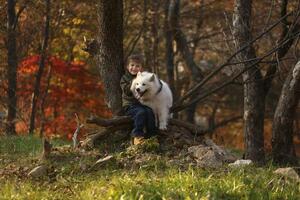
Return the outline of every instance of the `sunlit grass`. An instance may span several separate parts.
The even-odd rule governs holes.
[[[2,137],[0,137],[0,153],[3,154],[7,153],[11,154],[15,154],[22,155],[20,154],[27,155],[34,155],[39,152],[41,151],[41,139],[35,136],[7,136],[9,137],[4,136]]]
[[[0,153],[2,154],[6,154],[6,153],[11,155],[15,154],[20,155],[34,156],[42,152],[42,139],[39,137],[34,135],[30,135],[28,136],[4,136],[0,137]],[[51,140],[51,142],[54,146],[58,146],[66,144],[71,144],[68,141],[59,139],[53,139],[55,140]]]
[[[215,170],[210,170],[190,167],[183,169],[163,163],[164,159],[147,162],[148,167],[140,168],[122,168],[116,165],[104,166],[95,170],[81,173],[77,170],[71,170],[78,167],[78,161],[72,162],[64,160],[55,161],[60,163],[55,165],[57,172],[55,179],[46,178],[38,180],[34,180],[27,177],[19,178],[12,176],[8,178],[0,178],[0,199],[98,199],[256,199],[299,199],[300,195],[300,185],[296,182],[273,174],[275,167],[272,166],[258,167],[253,166],[240,169],[232,169],[225,167]],[[6,138],[1,141],[1,152],[9,153],[9,143],[13,143],[16,147],[12,154],[21,156],[25,156],[24,152],[36,154],[41,150],[40,139],[32,137],[28,138]],[[15,165],[21,164],[17,159]],[[3,146],[2,141],[8,142]],[[85,160],[89,162],[94,160]]]

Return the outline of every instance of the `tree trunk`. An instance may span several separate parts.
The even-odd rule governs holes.
[[[180,7],[180,0],[170,0],[169,9],[169,15],[168,17],[170,25],[169,25],[173,35],[175,41],[182,56],[185,61],[188,68],[190,69],[192,76],[194,82],[198,82],[202,80],[204,76],[201,70],[197,65],[194,60],[193,55],[190,49],[189,48],[186,38],[184,34],[181,30],[179,25]],[[186,111],[186,120],[190,122],[190,123],[194,123],[194,117],[197,105],[196,103],[189,106],[189,107]]]
[[[264,128],[264,112],[265,98],[262,77],[259,66],[249,67],[252,63],[248,62],[240,65],[242,69],[241,70],[249,68],[243,75],[244,89],[244,130],[245,152],[245,157],[254,161],[255,162],[264,162],[264,138],[263,134]],[[233,21],[233,32],[235,40],[236,48],[239,49],[247,45],[252,38],[250,24],[251,18],[252,0],[235,0],[234,16]],[[241,61],[256,58],[255,50],[251,44],[246,49],[238,54],[238,59]]]
[[[40,137],[43,137],[44,127],[46,122],[45,111],[46,98],[47,98],[50,86],[50,84],[52,76],[52,67],[50,63],[49,65],[49,70],[47,74],[47,83],[46,88],[43,95],[41,99],[41,118],[40,133],[39,132]]]
[[[277,105],[275,113],[273,122],[272,139],[272,155],[274,162],[281,164],[290,163],[296,163],[296,158],[295,151],[293,145],[293,123],[299,101],[300,95],[300,60],[294,67],[290,69],[289,73],[284,83],[278,104]]]
[[[36,79],[34,89],[32,100],[31,108],[31,112],[29,128],[29,134],[33,134],[35,126],[35,117],[37,108],[37,104],[40,93],[40,86],[41,80],[43,73],[45,65],[46,53],[47,48],[48,44],[49,37],[50,15],[50,0],[45,0],[46,6],[46,17],[44,33],[44,38],[41,50],[40,60],[39,63],[39,67],[38,71],[36,75]]]
[[[169,11],[169,20],[171,29],[173,33],[174,38],[178,46],[179,51],[180,51],[182,56],[185,61],[187,66],[190,70],[192,74],[193,80],[198,81],[199,81],[204,78],[201,70],[197,65],[194,60],[193,56],[189,48],[186,38],[184,34],[181,30],[179,25],[180,7],[180,0],[170,0]]]
[[[7,29],[7,51],[8,49],[7,56],[7,61],[8,65],[7,76],[8,83],[7,98],[8,111],[7,118],[6,130],[6,134],[11,135],[16,134],[15,125],[16,116],[17,108],[17,98],[16,94],[17,86],[17,66],[18,60],[17,62],[16,41],[16,33],[15,29],[16,15],[15,6],[16,2],[13,0],[7,0],[7,16],[8,20]]]
[[[173,37],[171,27],[168,25],[170,25],[168,15],[169,17],[169,4],[170,0],[169,0],[166,2],[165,9],[165,27],[166,51],[166,62],[167,70],[168,82],[173,94],[173,99],[176,95],[175,94],[174,73],[174,60],[173,41]]]
[[[148,12],[148,4],[149,4],[148,0],[144,0],[143,15],[143,32],[142,36],[143,40],[143,46],[144,62],[144,66],[145,70],[149,71],[153,70],[151,68],[151,51],[150,53],[151,47],[151,43],[149,33],[150,32],[148,29],[149,25]]]
[[[105,88],[106,100],[107,103],[114,115],[116,115],[120,111],[122,103],[121,100],[121,89],[119,84],[121,76],[124,72],[123,63],[123,4],[122,0],[113,0],[109,1],[105,0],[98,0],[98,13],[99,31],[98,35],[99,49],[97,59],[100,75],[103,82]]]
[[[156,0],[152,1],[152,9],[153,13],[152,20],[152,35],[153,39],[152,48],[152,60],[153,58],[152,67],[152,72],[158,74],[159,76],[159,72],[158,65],[159,67],[158,60],[158,52],[159,38],[158,34],[159,20],[158,18],[159,6],[160,3],[159,0]]]

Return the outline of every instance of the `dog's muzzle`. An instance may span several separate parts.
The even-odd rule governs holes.
[[[147,91],[148,90],[142,91],[141,92],[140,88],[136,88],[136,92],[139,94],[139,98],[141,98]]]

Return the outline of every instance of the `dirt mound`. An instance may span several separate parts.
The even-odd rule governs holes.
[[[189,128],[184,127],[180,125],[175,125],[173,124],[169,126],[167,131],[159,131],[159,135],[146,140],[143,144],[134,146],[130,144],[129,134],[130,130],[122,131],[115,133],[114,137],[122,136],[121,138],[125,141],[126,144],[122,143],[125,148],[115,155],[115,160],[121,165],[125,167],[128,166],[143,166],[153,162],[158,162],[163,160],[170,165],[174,165],[187,166],[192,165],[200,167],[204,167],[215,168],[219,167],[225,163],[234,162],[237,158],[232,154],[217,145],[211,140],[204,137],[200,131],[199,135]],[[93,141],[94,143],[93,136],[81,143],[81,147],[85,147],[94,148]],[[127,135],[127,137],[123,136]]]

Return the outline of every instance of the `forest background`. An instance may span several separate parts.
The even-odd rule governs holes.
[[[103,117],[111,117],[112,114],[105,101],[105,89],[99,71],[97,63],[91,54],[86,52],[86,44],[97,37],[99,29],[98,13],[95,0],[83,0],[79,2],[70,0],[52,1],[48,15],[45,1],[18,0],[15,5],[16,17],[12,24],[16,40],[17,67],[16,92],[16,117],[13,121],[13,130],[9,133],[22,135],[30,132],[33,96],[41,58],[45,55],[45,66],[38,89],[40,94],[36,101],[36,114],[34,127],[35,133],[70,139],[77,127],[75,113],[82,120],[93,114]],[[123,49],[124,61],[132,52],[142,52],[144,56],[146,69],[155,72],[173,88],[175,100],[182,96],[200,80],[223,63],[237,51],[239,43],[234,39],[235,31],[233,14],[234,10],[234,0],[181,0],[177,14],[172,25],[180,28],[182,38],[170,40],[171,29],[169,22],[171,1],[157,0],[152,1],[132,0],[124,0],[123,5]],[[206,128],[210,129],[209,135],[219,144],[233,148],[244,149],[244,128],[243,120],[244,96],[243,87],[244,81],[241,77],[235,79],[220,90],[209,95],[186,110],[180,112],[178,117]],[[285,24],[285,19],[270,29],[278,20],[283,17],[293,24],[298,24],[299,4],[297,0],[284,1],[274,0],[252,1],[251,31],[254,38],[265,32],[258,42],[252,44],[258,58],[264,57],[269,51],[277,45],[282,35],[283,26],[293,26]],[[272,126],[275,111],[281,93],[281,89],[289,71],[297,63],[299,56],[298,38],[295,38],[285,54],[281,57],[274,53],[259,61],[260,70],[263,75],[267,74],[270,65],[277,64],[277,71],[272,76],[272,86],[268,92],[266,97],[264,123],[264,146],[267,151],[271,151]],[[8,1],[0,0],[0,93],[1,133],[5,133],[5,128],[7,124],[9,82],[7,78],[8,70],[8,48],[7,25],[9,21],[7,13]],[[199,90],[199,94],[204,94],[233,77],[239,66],[240,59],[235,58],[235,65],[229,65],[223,69],[209,80],[208,85]],[[300,156],[300,122],[299,107],[296,106],[293,132],[294,144],[297,155]],[[49,13],[49,31],[47,48],[45,50],[45,25]],[[90,130],[83,128],[81,132],[82,136]],[[170,73],[170,60],[172,56],[172,67]]]

